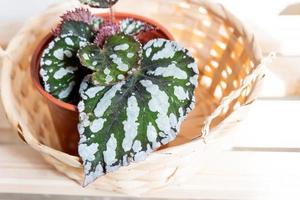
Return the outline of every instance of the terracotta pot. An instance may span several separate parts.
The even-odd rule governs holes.
[[[79,120],[79,114],[76,105],[66,103],[57,99],[45,91],[41,83],[41,79],[39,74],[40,68],[40,61],[41,55],[43,51],[54,37],[50,32],[41,42],[37,49],[35,51],[31,63],[31,74],[34,84],[37,89],[46,100],[54,123],[55,128],[58,134],[61,148],[60,150],[66,153],[73,155],[78,155],[77,148],[78,143],[79,139],[79,134],[77,129],[77,125]],[[138,39],[142,42],[140,43],[145,43],[150,40],[156,38],[163,38],[173,40],[173,36],[162,26],[156,22],[150,19],[141,16],[125,13],[115,13],[115,18],[117,22],[125,18],[131,18],[146,22],[157,28],[155,30],[145,33],[139,34]],[[96,15],[107,19],[110,16],[107,14],[98,14]]]

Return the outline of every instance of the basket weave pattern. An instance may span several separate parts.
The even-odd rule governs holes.
[[[253,37],[236,18],[229,13],[223,6],[199,0],[139,0],[141,7],[137,8],[133,6],[137,0],[122,0],[115,10],[130,12],[152,18],[165,26],[183,46],[187,47],[196,58],[200,72],[199,85],[196,91],[196,108],[183,123],[179,137],[165,148],[150,155],[146,161],[139,163],[135,163],[116,172],[103,177],[91,186],[106,190],[122,192],[133,194],[140,193],[163,186],[172,181],[178,180],[189,177],[195,170],[199,170],[199,160],[203,161],[202,153],[205,148],[203,141],[194,139],[208,134],[209,129],[216,126],[235,110],[241,106],[251,103],[255,98],[258,84],[263,76],[262,71],[263,65],[260,51]],[[5,52],[0,51],[3,56],[3,65],[1,81],[2,97],[8,118],[18,129],[20,137],[27,143],[42,154],[48,162],[55,166],[59,170],[78,182],[82,182],[83,176],[83,170],[79,158],[64,153],[48,109],[46,102],[33,85],[30,76],[30,62],[34,51],[38,44],[58,22],[59,16],[66,10],[80,6],[76,1],[69,1],[50,8],[39,16],[27,23],[12,41]]]

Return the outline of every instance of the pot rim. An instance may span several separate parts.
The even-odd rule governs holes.
[[[44,89],[41,83],[39,70],[40,68],[40,59],[43,51],[48,43],[53,39],[53,35],[52,33],[48,33],[41,41],[38,46],[34,52],[31,62],[31,77],[34,84],[37,89],[38,89],[39,93],[51,102],[57,106],[69,111],[75,112],[79,112],[76,105],[64,102],[56,98],[44,90]],[[121,18],[131,18],[143,21],[155,26],[164,36],[170,40],[174,40],[173,36],[164,26],[157,22],[153,20],[146,17],[134,14],[123,12],[116,12],[114,17]],[[109,17],[109,13],[95,13],[96,16],[101,16],[99,17],[107,18]]]

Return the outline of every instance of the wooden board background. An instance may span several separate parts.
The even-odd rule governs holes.
[[[196,173],[194,177],[186,182],[178,184],[174,183],[164,188],[146,193],[143,198],[200,199],[296,199],[300,197],[300,171],[300,141],[297,116],[300,111],[300,102],[283,100],[259,100],[253,107],[245,121],[241,122],[230,134],[236,134],[232,141],[233,147],[216,152],[208,152],[212,156],[206,161],[204,169]],[[40,155],[28,147],[19,143],[12,134],[8,140],[6,136],[0,138],[0,183],[0,198],[9,197],[19,200],[25,194],[31,198],[42,198],[44,194],[57,199],[74,199],[82,196],[91,197],[109,197],[114,199],[123,198],[136,198],[116,194],[90,188],[83,189],[78,185],[55,171],[51,166],[44,162]],[[232,125],[236,126],[237,121],[228,121],[222,131],[226,133]],[[1,121],[0,128],[2,136],[7,125]],[[288,114],[291,120],[286,120]]]
[[[254,105],[245,121],[239,122],[237,127],[237,121],[229,119],[220,131],[225,133],[234,126],[230,133],[235,135],[232,141],[232,145],[219,152],[207,152],[211,155],[205,164],[205,169],[196,173],[194,178],[184,183],[174,183],[164,188],[149,192],[143,196],[144,200],[148,198],[165,199],[287,199],[300,199],[300,141],[299,126],[300,100],[299,96],[300,90],[300,16],[297,15],[300,10],[296,4],[291,7],[287,5],[298,3],[294,0],[280,0],[272,1],[250,0],[241,1],[223,0],[217,0],[223,3],[248,25],[257,35],[265,55],[272,51],[277,53],[278,57],[270,67],[263,92],[261,98]],[[137,199],[137,197],[116,194],[90,188],[83,189],[77,184],[58,173],[42,159],[40,155],[21,142],[18,138],[15,130],[11,128],[5,117],[0,102],[0,199],[102,199]],[[43,1],[44,5],[36,7],[28,3],[25,14],[16,15],[17,17],[0,21],[0,44],[4,47],[18,29],[23,19],[55,0]],[[14,15],[5,10],[1,0],[0,5],[0,16]],[[287,6],[289,10],[283,12],[294,15],[279,15]],[[21,1],[13,0],[10,5]],[[37,0],[27,0],[37,4]]]

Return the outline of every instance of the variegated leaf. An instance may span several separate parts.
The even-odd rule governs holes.
[[[52,95],[60,100],[68,102],[73,100],[72,98],[72,94],[77,92],[76,88],[80,88],[79,87],[81,80],[79,80],[77,75],[79,70],[80,64],[76,56],[78,51],[80,47],[84,46],[87,42],[86,38],[79,37],[71,34],[67,34],[56,38],[52,41],[44,51],[41,58],[40,65],[40,74],[42,78],[45,90]]]
[[[88,39],[86,40],[91,41],[95,38],[96,33],[99,29],[99,27],[103,24],[104,20],[101,18],[94,15],[87,9],[79,8],[74,9],[76,10],[66,12],[66,13],[61,16],[62,21],[61,22],[57,27],[55,31],[54,32],[55,36],[70,34],[76,35]]]
[[[93,31],[93,26],[87,24],[83,22],[73,21],[67,21],[63,23],[60,28],[60,35],[71,34],[75,36],[78,36],[87,39],[88,41],[92,41],[94,39],[95,35],[95,34]]]
[[[187,50],[181,47],[175,42],[162,39],[156,39],[149,42],[144,46],[141,67],[138,71],[129,76],[124,80],[113,85],[101,86],[96,86],[91,82],[89,78],[83,83],[80,90],[82,101],[77,105],[80,113],[80,122],[78,127],[80,135],[79,153],[83,161],[85,174],[85,185],[89,184],[98,177],[115,170],[122,166],[127,166],[130,162],[144,160],[149,153],[166,144],[175,139],[182,122],[190,111],[195,107],[194,91],[197,84],[198,73],[198,69],[194,60]]]
[[[97,35],[96,36],[94,43],[98,45],[100,47],[102,47],[104,43],[107,38],[118,33],[119,33],[119,25],[117,23],[109,22],[105,22],[100,28]]]
[[[120,23],[120,31],[126,34],[131,35],[135,35],[139,33],[144,31],[148,31],[154,29],[154,27],[141,21],[130,18],[126,18],[128,19],[121,20]]]
[[[99,8],[108,8],[112,6],[119,1],[117,0],[80,0],[80,2],[88,5],[92,7]]]
[[[94,71],[96,71],[93,75],[93,80],[95,84],[105,85],[117,82],[117,81],[124,80],[127,75],[131,70],[135,69],[140,65],[139,61],[141,56],[141,44],[131,36],[126,35],[122,34],[117,34],[107,38],[103,47],[103,49],[99,48],[96,44],[91,44],[86,46],[79,50],[78,55],[82,65]]]
[[[102,27],[104,23],[104,19],[102,18],[97,18],[93,20],[92,24],[94,31],[99,31],[100,27]]]

